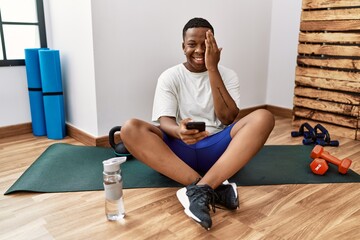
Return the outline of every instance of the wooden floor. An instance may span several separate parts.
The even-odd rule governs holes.
[[[175,196],[177,188],[135,189],[126,189],[124,194],[127,216],[122,222],[108,222],[104,215],[104,193],[100,191],[87,192],[42,194],[34,193],[22,193],[5,196],[3,194],[49,145],[55,142],[63,142],[80,145],[82,144],[70,138],[59,141],[48,140],[45,136],[34,138],[31,134],[0,139],[0,239],[131,239],[246,239],[352,239],[360,239],[360,184],[318,184],[259,186],[238,187],[240,203],[240,209],[236,211],[217,210],[212,216],[213,226],[210,231],[206,231],[184,214],[182,207]],[[291,125],[291,119],[277,117],[275,128],[266,144],[283,145],[301,145],[301,138],[290,138],[290,131],[295,130]],[[360,141],[331,137],[340,140],[341,146],[337,148],[328,147],[328,151],[340,158],[348,157],[353,160],[352,169],[360,174]]]

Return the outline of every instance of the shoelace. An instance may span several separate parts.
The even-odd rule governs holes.
[[[203,186],[205,187],[203,187],[193,188],[189,190],[187,194],[194,197],[194,199],[199,199],[200,202],[205,204],[208,207],[209,211],[211,206],[211,210],[215,213],[215,202],[218,196],[212,188]]]

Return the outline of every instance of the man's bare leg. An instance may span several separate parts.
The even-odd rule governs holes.
[[[174,154],[162,139],[162,133],[160,129],[153,125],[137,119],[131,119],[124,124],[121,129],[121,138],[125,146],[133,156],[155,170],[176,181],[184,185],[188,185],[200,178],[200,175]]]
[[[231,131],[232,140],[224,153],[206,174],[198,183],[198,185],[207,184],[214,189],[218,187],[223,181],[231,177],[243,167],[263,146],[271,132],[274,126],[274,118],[272,114],[266,110],[261,109],[253,112],[238,121],[234,126]]]
[[[237,122],[231,131],[232,140],[227,149],[224,153],[214,165],[197,184],[207,184],[214,189],[224,181],[232,176],[238,171],[262,148],[274,126],[274,119],[272,114],[266,110],[257,110],[241,119]],[[122,126],[121,137],[127,149],[137,158],[155,170],[184,185],[189,185],[201,176],[175,155],[162,140],[162,133],[159,128],[141,120],[133,119],[127,122]]]

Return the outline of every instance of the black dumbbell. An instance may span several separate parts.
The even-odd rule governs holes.
[[[126,148],[122,142],[116,143],[115,142],[115,133],[121,131],[121,126],[114,126],[109,132],[109,142],[111,146],[114,150],[115,155],[118,156],[125,156],[129,158],[132,156],[128,150]]]

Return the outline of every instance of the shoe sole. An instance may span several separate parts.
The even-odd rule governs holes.
[[[190,204],[188,196],[186,194],[186,187],[182,187],[184,188],[179,189],[176,193],[177,198],[184,208],[184,210],[185,214],[194,220],[201,225],[202,225],[201,223],[202,221],[191,212],[189,208],[190,206]],[[229,183],[228,180],[226,180],[222,183],[225,185],[230,185],[232,186],[236,196],[236,199],[238,196],[237,189],[237,185],[234,183]],[[203,227],[208,230],[211,228],[207,228],[203,226]]]
[[[190,217],[192,218],[199,223],[202,221],[194,215],[189,209],[190,205],[189,199],[186,194],[186,187],[183,188],[179,189],[176,194],[178,199],[184,208],[184,212]]]
[[[186,192],[186,187],[179,189],[176,193],[178,199],[184,208],[184,210],[185,214],[201,225],[201,226],[207,230],[209,230],[211,229],[204,226],[203,227],[202,221],[191,212],[189,208],[190,206],[189,198],[187,197]]]

